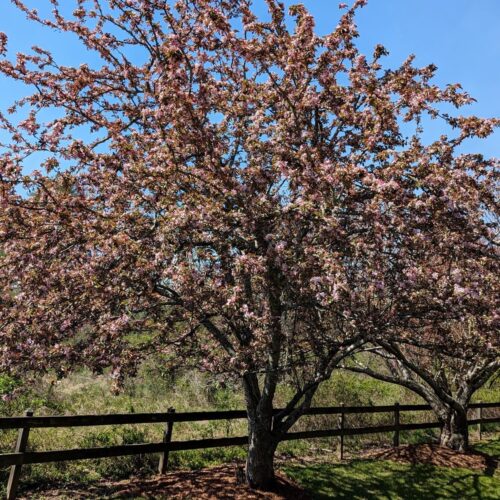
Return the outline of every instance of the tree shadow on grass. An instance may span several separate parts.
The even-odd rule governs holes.
[[[416,464],[412,465],[373,460],[356,460],[343,464],[321,464],[309,466],[290,466],[283,468],[287,474],[310,491],[316,500],[335,499],[365,500],[370,499],[402,499],[406,500],[457,499],[497,500],[500,496],[500,477],[488,477],[481,471],[437,467],[427,464]]]
[[[494,439],[486,442],[478,443],[473,447],[474,453],[475,453],[484,457],[486,461],[487,467],[484,474],[492,476],[498,471],[500,460],[500,439]]]

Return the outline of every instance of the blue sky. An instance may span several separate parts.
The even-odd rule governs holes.
[[[387,66],[397,66],[410,54],[415,53],[419,65],[433,63],[438,66],[437,83],[442,84],[460,82],[469,93],[477,99],[477,103],[464,109],[462,113],[490,117],[500,117],[500,0],[369,0],[368,5],[360,11],[357,19],[360,31],[359,45],[363,52],[370,54],[374,45],[380,42],[389,49],[390,55],[386,60]],[[25,21],[23,16],[11,5],[10,0],[0,0],[0,30],[9,34],[9,50],[26,52],[33,43],[52,49],[62,64],[75,65],[90,61],[88,53],[67,37],[46,30]],[[329,32],[336,25],[340,14],[337,0],[302,0],[303,4],[313,13],[317,21],[317,31],[322,34]],[[487,156],[500,156],[500,130],[493,137],[468,144],[465,150],[483,153]],[[0,109],[4,109],[11,103],[13,96],[20,96],[20,89],[7,80],[0,78]],[[49,0],[28,0],[28,4],[40,9],[49,4]],[[265,16],[264,0],[256,0],[255,10]],[[75,0],[62,0],[63,5],[74,5]],[[285,0],[287,6],[298,2]]]

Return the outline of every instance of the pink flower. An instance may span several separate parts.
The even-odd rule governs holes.
[[[8,39],[6,34],[2,32],[0,32],[0,55],[2,55],[6,52],[7,48],[7,43]]]

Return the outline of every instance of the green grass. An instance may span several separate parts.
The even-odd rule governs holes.
[[[495,440],[486,441],[479,443],[475,444],[474,447],[475,450],[481,453],[484,453],[500,461],[500,439],[493,439]]]
[[[323,500],[328,498],[358,500],[381,499],[427,500],[442,499],[466,499],[497,500],[500,496],[500,472],[491,470],[483,472],[465,469],[438,467],[426,464],[408,465],[387,461],[365,460],[354,460],[348,463],[327,463],[303,466],[288,466],[283,468],[285,473],[310,491],[314,499]],[[500,458],[500,439],[476,445],[476,450]]]

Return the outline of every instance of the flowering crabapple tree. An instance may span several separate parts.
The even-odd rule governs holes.
[[[63,67],[49,51],[35,46],[30,54],[9,55],[7,35],[0,35],[0,73],[33,90],[0,116],[4,134],[10,134],[0,164],[0,244],[4,255],[1,262],[0,367],[8,372],[54,370],[61,376],[82,364],[98,371],[110,367],[117,380],[133,372],[145,357],[156,351],[210,372],[237,376],[242,382],[248,413],[249,443],[246,477],[252,486],[266,488],[274,478],[273,456],[279,442],[310,404],[318,386],[343,359],[381,330],[387,319],[398,325],[402,308],[373,315],[391,263],[388,243],[417,207],[408,204],[405,218],[392,211],[409,193],[433,191],[442,158],[465,186],[469,170],[489,188],[491,163],[478,156],[448,157],[453,144],[471,136],[490,134],[495,121],[442,116],[442,121],[458,131],[458,139],[439,138],[423,160],[418,134],[406,141],[403,132],[427,114],[437,118],[439,102],[460,106],[472,101],[456,84],[441,89],[431,82],[435,67],[415,68],[411,57],[396,70],[384,70],[380,61],[387,51],[378,45],[369,59],[356,49],[355,10],[366,2],[357,0],[329,36],[315,35],[313,19],[301,5],[290,9],[292,29],[282,3],[266,0],[271,19],[263,21],[254,16],[251,0],[78,0],[71,14],[51,0],[52,14],[43,17],[20,0],[12,1],[33,22],[78,39],[99,63]],[[294,381],[296,390],[283,410],[274,409],[275,391],[285,377]],[[26,175],[24,167],[43,156],[37,169]],[[442,211],[440,196],[425,209]]]
[[[372,345],[367,347],[377,355],[368,365],[362,357],[353,358],[344,365],[352,370],[369,374],[379,379],[399,384],[416,392],[430,404],[442,425],[441,444],[456,450],[465,450],[468,445],[467,410],[473,394],[499,371],[500,365],[499,307],[500,271],[498,248],[498,162],[455,154],[455,150],[462,142],[462,136],[451,140],[442,139],[428,147],[418,146],[419,154],[405,163],[407,171],[404,175],[414,180],[414,187],[407,190],[399,189],[384,211],[385,225],[392,228],[385,236],[385,261],[370,301],[370,308],[363,311],[365,322],[376,321],[370,332]],[[368,267],[374,259],[366,259]]]
[[[498,249],[498,162],[457,155],[453,152],[462,142],[459,138],[426,147],[420,146],[418,156],[408,162],[406,175],[415,181],[414,187],[406,191],[400,189],[385,211],[383,216],[391,219],[385,225],[392,228],[385,236],[384,261],[370,301],[370,308],[362,311],[366,322],[376,319],[377,328],[370,331],[370,347],[377,358],[353,358],[344,365],[352,370],[368,374],[382,380],[399,384],[416,392],[430,404],[442,425],[441,444],[461,451],[468,447],[467,411],[472,395],[499,371],[500,365],[499,307],[500,273]]]
[[[500,288],[498,262],[494,248],[479,236],[463,233],[463,240],[455,244],[464,258],[465,248],[473,249],[469,264],[474,266],[459,265],[459,259],[440,255],[447,267],[435,265],[427,275],[422,267],[416,276],[415,266],[410,268],[409,284],[400,273],[397,280],[398,286],[392,291],[398,296],[392,299],[388,282],[372,303],[376,306],[368,313],[377,316],[381,328],[373,329],[365,348],[371,355],[354,356],[342,363],[343,367],[351,371],[367,374],[377,379],[403,386],[419,395],[430,405],[441,424],[440,445],[464,452],[468,447],[468,408],[474,393],[500,372],[500,339],[498,333],[498,292]],[[402,267],[402,275],[409,272]],[[386,278],[391,274],[386,269]],[[467,244],[474,241],[473,247]],[[380,318],[386,318],[385,324]]]
[[[495,163],[483,169],[448,154],[431,163],[426,150],[422,149],[418,166],[412,169],[411,176],[418,180],[419,170],[427,177],[418,183],[419,189],[408,192],[400,199],[393,198],[385,216],[392,217],[392,233],[387,235],[383,271],[370,301],[370,307],[362,312],[366,322],[376,317],[375,328],[371,328],[369,348],[377,358],[354,357],[344,365],[352,370],[368,374],[385,381],[399,384],[416,392],[430,404],[442,426],[441,445],[462,451],[468,447],[467,411],[472,395],[500,369],[499,303],[500,275],[498,248],[498,208]]]

